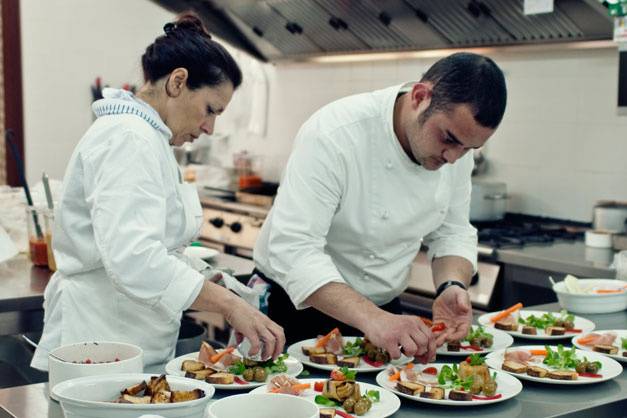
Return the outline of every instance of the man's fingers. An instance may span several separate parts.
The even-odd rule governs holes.
[[[252,327],[251,330],[247,332],[243,332],[244,336],[250,341],[251,346],[249,350],[248,355],[252,357],[258,353],[260,348],[260,341],[258,336],[256,332]]]
[[[263,343],[263,349],[261,359],[265,361],[274,355],[275,348],[276,344],[276,339],[272,333],[264,327],[260,330],[259,334]]]
[[[286,340],[283,328],[272,322],[269,328],[275,338],[276,342],[274,350],[272,354],[273,359],[275,359],[283,352]]]
[[[401,337],[401,342],[402,350],[405,355],[409,357],[412,357],[417,353],[418,349],[417,345],[412,338],[408,335],[406,334]]]

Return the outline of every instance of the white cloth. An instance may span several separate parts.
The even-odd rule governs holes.
[[[388,303],[407,287],[410,265],[420,248],[423,237],[431,258],[452,255],[464,257],[476,266],[477,234],[468,219],[471,187],[472,155],[468,154],[454,164],[444,166],[436,171],[428,171],[411,161],[398,142],[393,129],[393,114],[394,104],[401,85],[373,92],[347,97],[327,105],[314,114],[299,131],[273,207],[264,223],[254,250],[254,261],[260,270],[283,287],[298,308],[305,308],[304,299],[328,282],[344,282],[379,305]]]
[[[104,93],[105,98],[93,104],[97,118],[76,147],[66,171],[61,199],[55,211],[56,222],[53,237],[53,248],[58,270],[49,282],[44,295],[44,331],[31,365],[39,369],[47,369],[47,352],[59,346],[80,341],[107,340],[136,344],[144,350],[144,361],[146,365],[164,362],[173,357],[182,313],[195,300],[205,278],[175,251],[196,237],[202,221],[202,211],[196,189],[183,182],[169,143],[171,132],[151,107],[124,91],[108,89]]]

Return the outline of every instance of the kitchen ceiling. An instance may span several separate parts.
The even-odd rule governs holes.
[[[554,12],[535,15],[523,15],[523,0],[253,0],[152,0],[168,9],[177,13],[192,9],[203,18],[210,31],[235,46],[264,61],[300,60],[323,55],[383,52],[412,51],[431,49],[456,48],[603,40],[612,39],[613,24],[605,6],[597,0],[555,0]]]

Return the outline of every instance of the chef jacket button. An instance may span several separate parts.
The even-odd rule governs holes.
[[[375,255],[374,254],[370,254],[369,257],[369,259],[373,260],[374,258],[375,260]]]
[[[388,161],[386,164],[386,169],[390,170],[391,169],[393,168],[393,165],[391,161]]]

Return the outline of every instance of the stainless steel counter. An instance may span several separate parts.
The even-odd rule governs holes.
[[[614,251],[610,249],[602,249],[587,247],[582,240],[573,242],[558,242],[548,245],[528,245],[522,248],[500,249],[495,250],[495,260],[503,263],[538,269],[571,274],[582,277],[615,278],[615,271],[609,268],[613,260]]]
[[[565,415],[576,416],[620,417],[625,416],[627,409],[627,371],[623,371],[621,375],[611,381],[597,384],[574,387],[551,385],[523,381],[524,390],[515,398],[498,404],[470,408],[458,407],[444,407],[415,402],[402,398],[401,409],[393,416],[397,418],[422,417],[449,417],[455,414],[466,417],[484,417],[488,418],[517,417],[533,418],[540,417],[552,417]],[[46,383],[0,390],[0,405],[11,412],[18,418],[63,418],[61,408],[57,403],[48,399]],[[602,315],[584,315],[596,323],[598,329],[624,328],[627,323],[627,310],[619,313]],[[558,304],[539,305],[533,308],[554,311],[560,309]],[[360,379],[374,384],[374,375],[361,374]],[[234,393],[217,390],[215,399]],[[438,362],[455,361],[455,358],[438,358]],[[530,344],[524,340],[516,340],[515,345]],[[312,377],[327,377],[312,370]]]

